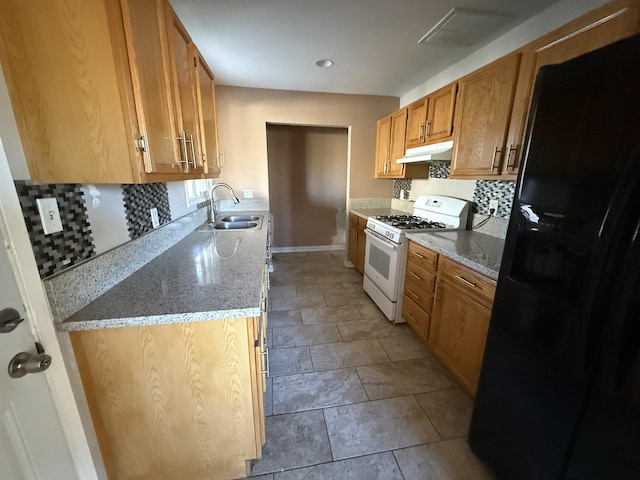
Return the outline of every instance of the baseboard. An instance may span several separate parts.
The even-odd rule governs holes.
[[[291,253],[310,252],[333,251],[345,251],[345,245],[328,245],[326,246],[311,246],[289,247],[272,247],[271,250],[274,253]]]

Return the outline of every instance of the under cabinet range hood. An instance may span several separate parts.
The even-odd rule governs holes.
[[[397,163],[429,162],[430,161],[451,161],[451,152],[453,145],[453,141],[448,141],[439,143],[412,148],[406,150],[405,156],[396,160]]]

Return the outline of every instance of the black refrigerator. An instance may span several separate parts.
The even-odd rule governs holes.
[[[523,160],[517,183],[468,439],[471,449],[490,466],[501,480],[608,479],[640,479],[640,34],[561,64],[541,68],[537,77],[525,136]]]

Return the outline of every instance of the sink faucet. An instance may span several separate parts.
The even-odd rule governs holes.
[[[230,192],[232,197],[233,204],[239,204],[240,202],[236,196],[231,186],[225,183],[217,183],[212,186],[209,192],[210,203],[208,213],[208,223],[214,223],[217,212],[215,205],[214,198],[214,192],[217,187],[223,186],[227,188]]]

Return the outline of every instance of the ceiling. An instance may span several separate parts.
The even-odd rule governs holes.
[[[557,0],[265,0],[169,0],[216,76],[217,84],[259,88],[357,94],[400,96],[552,4]],[[419,40],[454,7],[506,15],[501,23],[474,45],[466,47],[417,44]],[[331,68],[318,68],[314,62],[325,57],[335,62]]]

